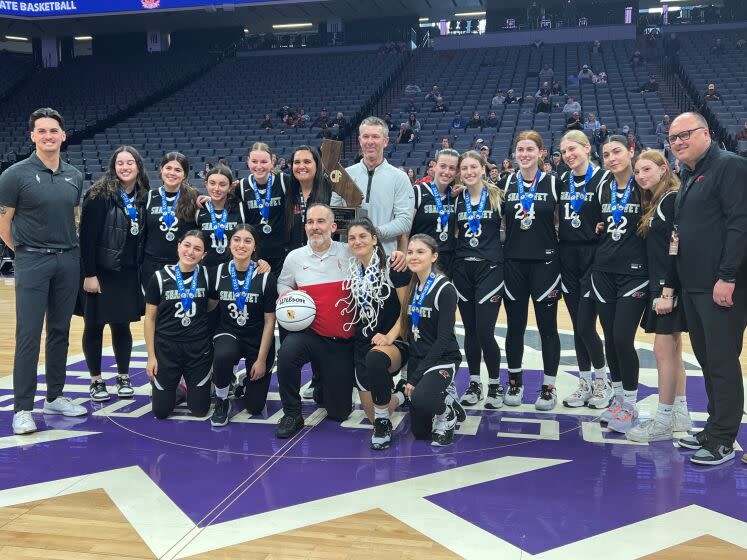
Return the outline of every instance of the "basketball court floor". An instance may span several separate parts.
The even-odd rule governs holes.
[[[576,560],[590,558],[747,559],[747,466],[738,461],[705,469],[688,462],[689,453],[668,442],[634,444],[599,427],[592,410],[562,408],[542,414],[533,408],[541,377],[541,358],[536,330],[527,330],[525,358],[525,406],[488,412],[479,406],[470,408],[452,447],[435,448],[410,436],[407,410],[396,413],[393,447],[380,453],[369,450],[370,426],[358,408],[341,427],[310,401],[304,407],[307,427],[290,441],[273,438],[274,427],[282,412],[274,380],[265,415],[249,417],[235,402],[231,425],[213,429],[207,419],[193,419],[182,410],[166,421],[156,421],[151,413],[141,327],[134,329],[137,342],[130,367],[137,397],[94,405],[88,398],[88,373],[80,349],[80,320],[74,319],[66,393],[90,409],[88,417],[74,419],[41,415],[44,381],[41,376],[35,417],[41,431],[28,437],[11,435],[12,395],[10,376],[14,325],[12,279],[0,287],[0,559],[139,559],[146,558],[267,559],[440,558]],[[656,409],[656,368],[649,337],[638,345],[641,362],[640,408],[645,417]],[[706,402],[701,373],[693,356],[687,353],[688,399],[696,427],[706,419]],[[561,397],[573,391],[577,370],[569,331],[563,331],[558,393]],[[104,377],[112,380],[116,373],[111,348],[104,359]],[[495,335],[504,349],[505,319],[502,313]],[[464,391],[468,376],[463,368],[458,377],[458,390]],[[747,428],[743,428],[738,443],[747,448]],[[562,304],[562,324],[569,324]]]

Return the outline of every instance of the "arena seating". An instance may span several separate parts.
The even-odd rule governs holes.
[[[16,87],[33,72],[33,63],[31,55],[8,53],[0,53],[0,76],[2,76],[2,81],[0,81],[0,101],[4,101],[11,91]],[[4,125],[0,131],[0,161],[4,157],[6,153],[11,147],[9,131]]]
[[[657,93],[640,94],[636,91],[649,77],[649,68],[644,65],[633,67],[629,60],[635,48],[634,41],[604,42],[601,54],[591,54],[588,43],[543,46],[539,49],[527,47],[478,49],[455,51],[424,51],[421,55],[413,80],[423,91],[416,100],[421,110],[417,115],[423,128],[416,143],[396,145],[396,131],[391,134],[389,160],[394,164],[418,169],[422,167],[426,158],[439,148],[442,137],[449,136],[455,149],[461,150],[471,147],[477,138],[482,138],[491,149],[491,158],[497,162],[511,153],[515,132],[531,128],[541,133],[548,149],[558,147],[566,122],[561,110],[566,98],[554,96],[552,101],[561,105],[551,114],[533,114],[534,101],[500,106],[494,111],[501,124],[496,128],[456,130],[449,129],[455,110],[461,110],[462,117],[468,120],[473,111],[479,111],[483,119],[487,118],[496,89],[513,89],[518,97],[534,96],[541,84],[537,74],[545,62],[551,65],[565,92],[581,103],[583,113],[593,113],[613,132],[628,123],[645,146],[656,146],[655,126],[665,112]],[[595,73],[606,71],[609,85],[567,85],[567,76],[576,75],[583,64],[589,64]],[[430,113],[432,102],[425,102],[424,97],[434,83],[438,84],[448,110],[444,113]],[[403,94],[394,109],[399,111],[399,122],[405,122],[408,114],[402,111],[411,95]]]

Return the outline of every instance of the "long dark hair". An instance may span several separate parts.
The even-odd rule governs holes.
[[[296,154],[300,151],[306,151],[310,152],[316,165],[316,172],[313,178],[312,188],[307,205],[307,209],[311,204],[318,203],[329,205],[331,200],[332,190],[329,180],[323,168],[321,156],[317,149],[308,145],[303,145],[296,148],[292,154],[290,159],[291,171]],[[284,215],[285,219],[286,238],[289,239],[293,227],[295,208],[301,195],[301,185],[297,178],[292,173],[288,182],[288,193],[285,197]]]
[[[207,187],[208,178],[213,175],[221,175],[228,179],[229,187],[233,182],[233,174],[230,168],[222,164],[218,164],[211,168],[205,175],[205,183]],[[239,202],[234,190],[229,188],[224,207],[229,212],[233,210],[238,206]]]
[[[386,270],[386,266],[387,256],[382,244],[381,236],[378,230],[369,217],[361,217],[353,220],[349,223],[347,228],[349,232],[354,227],[360,227],[366,230],[372,237],[376,237],[377,243],[375,247],[375,251],[379,258],[381,265],[380,271],[385,274]]]
[[[176,216],[181,220],[189,222],[194,220],[197,208],[196,202],[197,202],[198,191],[190,184],[188,178],[190,167],[188,159],[184,154],[176,151],[172,151],[165,154],[158,169],[162,169],[168,162],[175,161],[182,167],[185,177],[180,187],[180,196],[175,211]]]
[[[238,224],[230,234],[229,239],[229,246],[230,244],[230,240],[236,232],[241,231],[245,231],[249,233],[253,237],[255,245],[255,250],[251,257],[253,261],[258,253],[259,243],[259,237],[256,228],[250,224],[242,223],[243,224]]]
[[[116,171],[116,160],[119,154],[125,152],[131,155],[135,161],[137,170],[137,179],[135,185],[136,194],[135,198],[137,204],[141,201],[144,193],[150,189],[149,179],[145,169],[144,161],[139,153],[134,147],[128,145],[124,145],[117,148],[111,156],[104,175],[97,180],[90,189],[86,195],[90,198],[96,198],[100,196],[109,196],[119,200],[119,192],[122,187],[121,182],[117,176]]]
[[[407,287],[407,291],[400,313],[400,335],[403,340],[407,341],[411,332],[412,324],[411,316],[407,313],[412,301],[415,290],[419,281],[417,274],[412,274],[411,280]],[[438,254],[438,243],[430,236],[426,234],[416,234],[410,237],[408,245],[415,241],[419,241],[427,245],[433,254]],[[441,272],[436,262],[433,262],[433,268],[437,273]]]
[[[614,134],[609,136],[603,143],[602,146],[606,146],[612,143],[616,143],[621,144],[629,153],[630,147],[627,141],[627,137],[619,134]],[[611,193],[612,183],[614,179],[614,175],[610,172],[609,178],[602,183],[602,197],[607,200],[611,200]],[[631,195],[635,195],[632,201],[641,200],[641,190],[636,181],[635,182],[634,158],[631,156],[631,170],[633,179],[634,191]],[[603,163],[603,155],[600,153]]]

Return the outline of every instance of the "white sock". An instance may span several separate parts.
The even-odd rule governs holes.
[[[401,406],[405,401],[405,396],[403,392],[399,391],[398,391],[394,393],[394,395],[397,399],[398,403],[398,406]]]
[[[480,383],[481,381],[481,379],[480,375],[470,375],[470,382],[475,382]]]
[[[630,391],[624,390],[623,393],[623,399],[624,403],[635,406],[637,399],[637,390]]]
[[[664,404],[660,402],[658,405],[657,411],[655,416],[655,420],[661,424],[669,426],[672,424],[672,415],[673,405],[669,404]]]
[[[387,419],[389,418],[389,412],[388,408],[380,408],[376,406],[374,408],[375,418],[378,419],[380,418]]]
[[[687,401],[686,396],[676,396],[674,400],[674,408],[681,408],[685,410],[687,410]]]
[[[586,380],[591,386],[592,382],[592,372],[590,371],[580,371],[579,374],[580,378]]]
[[[594,369],[594,378],[597,379],[604,379],[605,382],[608,382],[608,375],[606,366],[602,366],[604,367]]]
[[[223,399],[227,399],[229,391],[229,386],[222,388],[215,387],[215,394],[218,398]]]
[[[545,374],[543,376],[543,385],[554,386],[556,382],[556,377]]]
[[[621,380],[620,382],[614,382],[613,380],[612,385],[615,397],[619,402],[623,402],[624,398],[624,393]]]

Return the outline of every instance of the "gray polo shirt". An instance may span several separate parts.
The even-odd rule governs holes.
[[[0,206],[15,208],[12,229],[15,246],[68,249],[78,246],[78,238],[75,226],[74,208],[79,205],[82,191],[83,177],[80,171],[74,167],[62,161],[58,170],[52,171],[45,166],[34,152],[26,159],[13,165],[0,175]]]

